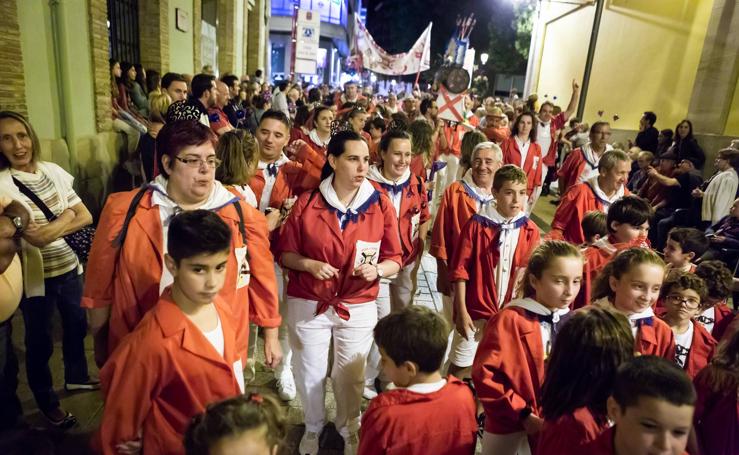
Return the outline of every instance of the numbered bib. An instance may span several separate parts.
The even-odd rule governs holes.
[[[414,241],[418,239],[419,235],[419,230],[420,218],[421,214],[419,213],[414,215],[411,219],[411,240]]]
[[[354,269],[355,269],[362,265],[367,264],[377,266],[379,259],[381,241],[373,242],[369,242],[358,240],[356,243],[356,249],[354,261]]]
[[[234,250],[237,261],[238,278],[237,279],[237,289],[240,289],[248,285],[250,281],[250,268],[249,264],[247,260],[247,247],[246,246],[238,248]]]

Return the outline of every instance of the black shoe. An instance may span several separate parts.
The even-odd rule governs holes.
[[[62,430],[67,430],[77,425],[78,421],[76,417],[69,412],[65,412],[65,416],[59,420],[55,420],[50,417],[44,412],[42,413],[48,422],[55,427]]]
[[[559,200],[550,200],[549,203],[556,206],[560,204],[561,201]]]
[[[480,413],[477,417],[478,430],[477,434],[480,439],[483,437],[484,430],[485,424],[485,415],[484,413]]]

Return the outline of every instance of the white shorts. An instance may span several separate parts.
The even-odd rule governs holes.
[[[465,368],[472,366],[477,348],[482,338],[487,321],[485,319],[472,321],[476,329],[469,340],[465,339],[458,333],[456,329],[453,329],[453,337],[449,359],[450,363],[458,367]]]

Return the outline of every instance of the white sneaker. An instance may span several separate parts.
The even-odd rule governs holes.
[[[365,385],[364,389],[363,390],[363,398],[368,399],[366,400],[371,400],[377,396],[378,394],[375,389],[373,384],[371,387],[370,385]]]
[[[319,433],[306,431],[302,437],[299,446],[299,455],[317,455],[319,448]]]
[[[355,432],[348,435],[350,436],[344,437],[342,436],[344,440],[344,455],[357,455],[359,441],[358,434]]]
[[[288,371],[288,373],[282,375],[282,377],[278,378],[277,383],[278,394],[280,398],[284,401],[293,401],[296,397],[296,387],[292,373]]]

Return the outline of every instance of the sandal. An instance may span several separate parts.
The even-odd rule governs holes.
[[[42,410],[42,413],[48,422],[55,427],[62,430],[66,430],[71,428],[77,425],[78,421],[74,415],[67,411],[65,411],[65,416],[59,420],[55,420],[50,417],[44,412]]]

